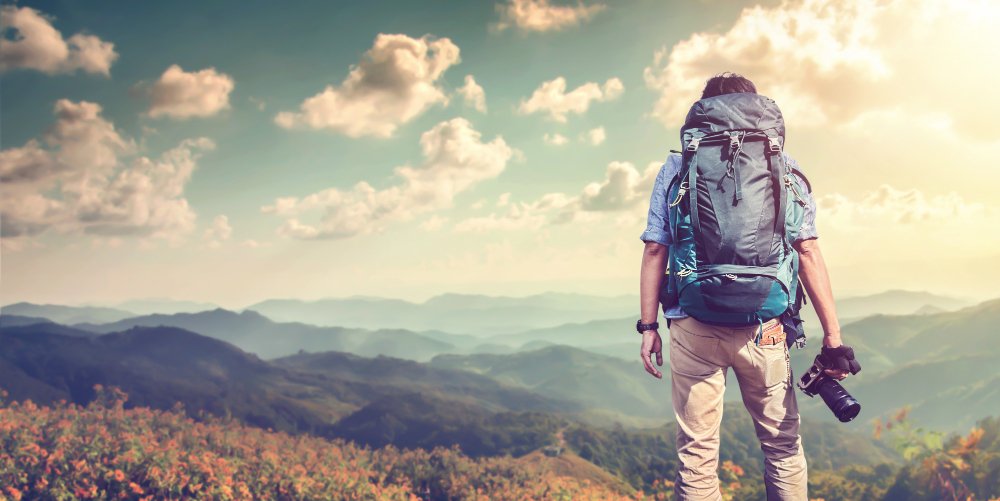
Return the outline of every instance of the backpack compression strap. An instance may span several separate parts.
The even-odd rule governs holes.
[[[775,229],[782,235],[782,240],[786,253],[788,250],[789,242],[787,242],[785,229],[786,221],[786,214],[787,194],[782,181],[786,168],[782,151],[782,146],[780,137],[775,129],[769,129],[765,131],[768,138],[768,145],[766,154],[771,171],[774,184],[779,193],[779,201],[776,213]],[[777,162],[773,159],[778,158]]]

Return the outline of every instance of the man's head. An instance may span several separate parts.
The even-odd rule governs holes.
[[[738,93],[756,93],[756,87],[750,80],[738,74],[728,72],[724,72],[709,79],[706,84],[701,97],[703,99],[725,94]]]

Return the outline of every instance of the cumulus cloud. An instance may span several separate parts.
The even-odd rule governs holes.
[[[602,86],[593,82],[588,82],[568,92],[566,79],[560,76],[555,79],[542,83],[540,87],[535,90],[529,99],[521,101],[517,112],[522,114],[547,113],[552,120],[565,123],[569,114],[583,114],[588,110],[592,102],[610,101],[619,98],[625,89],[619,78],[612,78],[606,81]]]
[[[221,246],[223,241],[230,239],[232,232],[232,228],[226,215],[217,215],[213,220],[212,225],[204,231],[203,239],[207,241],[210,248],[217,248]]]
[[[809,126],[840,125],[871,109],[904,106],[913,111],[943,110],[951,113],[958,126],[971,123],[970,131],[982,133],[982,126],[991,124],[1000,109],[998,100],[984,100],[977,97],[992,92],[993,68],[981,62],[993,54],[987,47],[1000,46],[1000,32],[994,28],[1000,17],[1000,6],[990,2],[915,0],[880,2],[873,0],[785,0],[775,7],[746,7],[728,31],[696,33],[669,48],[660,49],[644,73],[646,84],[660,94],[651,114],[668,126],[678,126],[710,76],[729,70],[746,75],[755,82],[759,91],[777,100],[790,124]],[[964,75],[960,84],[953,77],[958,73]],[[961,85],[963,96],[954,92]]]
[[[509,202],[509,194],[502,195],[498,206],[506,207],[506,211],[485,216],[466,218],[453,226],[455,232],[482,232],[500,230],[537,229],[548,224],[563,224],[583,219],[592,220],[602,213],[619,213],[640,208],[643,201],[648,201],[650,192],[662,162],[652,162],[641,172],[630,162],[613,161],[607,166],[603,180],[587,184],[578,195],[555,192],[546,194],[531,202]]]
[[[500,136],[489,142],[483,142],[481,135],[465,118],[456,118],[440,123],[422,134],[420,141],[424,162],[416,167],[406,165],[397,167],[394,172],[400,183],[378,190],[365,181],[358,182],[349,190],[330,188],[301,198],[287,197],[276,199],[273,204],[262,207],[262,212],[274,214],[288,218],[278,231],[282,235],[303,239],[343,238],[380,231],[392,222],[407,220],[414,215],[451,206],[455,195],[486,179],[494,178],[502,172],[515,153]],[[298,218],[303,214],[318,210],[324,214],[317,224],[308,224]]]
[[[118,58],[113,43],[104,41],[93,35],[79,33],[64,39],[62,34],[53,27],[51,17],[29,7],[18,7],[14,5],[5,5],[0,8],[0,31],[4,36],[0,37],[0,72],[18,68],[31,69],[50,74],[68,73],[78,71],[109,76],[112,63]]]
[[[453,228],[454,232],[485,232],[501,230],[537,229],[543,226],[552,218],[558,219],[561,213],[563,219],[572,218],[574,205],[576,201],[562,193],[549,193],[532,202],[523,202],[507,204],[508,210],[502,214],[492,213],[487,216],[467,218],[455,224]]]
[[[472,75],[466,75],[463,86],[457,89],[458,94],[462,96],[466,105],[472,107],[482,113],[486,113],[487,109],[484,89],[477,83]]]
[[[149,89],[150,108],[147,112],[149,116],[154,118],[164,116],[179,119],[212,116],[230,107],[229,96],[234,87],[234,80],[228,75],[219,72],[214,68],[209,68],[198,71],[186,72],[178,65],[174,64],[167,68],[157,81]]]
[[[299,127],[331,130],[352,137],[371,136],[389,138],[399,126],[412,120],[433,105],[440,103],[447,104],[448,98],[438,82],[448,68],[460,61],[459,48],[449,38],[432,39],[429,35],[416,39],[400,34],[379,34],[370,48],[339,86],[328,85],[323,91],[305,100],[297,112],[279,112],[274,121],[280,126],[288,128]]]
[[[606,133],[604,127],[597,127],[586,132],[584,139],[591,144],[596,146],[602,144],[606,139]]]
[[[564,145],[568,143],[568,138],[558,133],[545,133],[543,136],[543,141],[547,144],[556,146],[560,146]]]
[[[166,239],[175,242],[193,227],[196,216],[184,197],[183,191],[195,168],[201,151],[212,149],[214,145],[208,138],[188,139],[154,159],[137,155],[135,142],[122,137],[111,123],[102,117],[100,105],[86,101],[76,102],[61,98],[54,106],[56,122],[41,141],[32,138],[23,146],[0,150],[0,211],[2,218],[0,229],[6,248],[21,247],[17,240],[31,238],[50,230],[61,233],[90,235],[106,237],[131,236]]]
[[[917,189],[902,190],[884,183],[875,190],[855,199],[837,193],[825,195],[817,199],[817,207],[831,224],[846,228],[861,224],[872,225],[910,225],[953,219],[963,219],[981,217],[988,209],[982,204],[968,202],[955,192],[942,195],[929,196]]]
[[[570,5],[553,5],[547,0],[510,0],[495,6],[500,15],[501,19],[491,27],[500,31],[514,27],[526,32],[541,32],[556,31],[577,25],[589,20],[598,13],[606,9],[606,5],[599,3],[587,5],[580,1]]]

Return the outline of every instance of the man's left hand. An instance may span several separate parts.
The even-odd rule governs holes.
[[[662,372],[654,367],[651,361],[651,355],[655,352],[656,358],[656,363],[659,367],[663,365],[662,348],[662,342],[658,331],[654,330],[648,330],[642,333],[641,356],[646,371],[658,379],[662,379]]]

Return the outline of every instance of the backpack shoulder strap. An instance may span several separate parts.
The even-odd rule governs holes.
[[[811,193],[811,184],[807,178],[801,170],[797,167],[791,167],[791,171],[797,176],[805,183],[806,187],[808,193]]]

